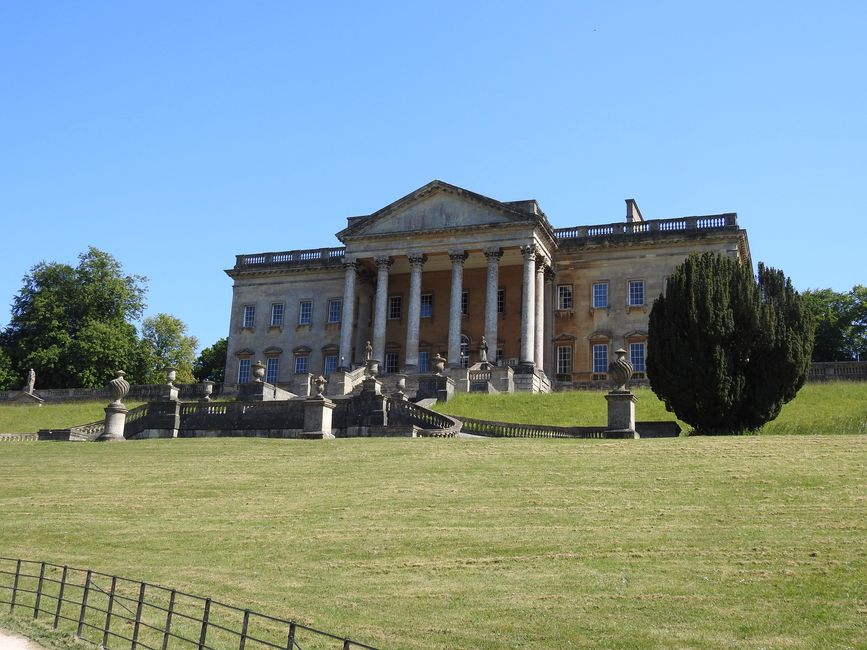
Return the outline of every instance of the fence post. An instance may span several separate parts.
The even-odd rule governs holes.
[[[244,614],[241,633],[240,638],[239,650],[244,650],[246,643],[248,626],[250,613],[249,609],[245,609]]]
[[[166,650],[171,631],[173,614],[176,595],[176,591],[173,589],[170,594],[170,598],[168,606],[165,626],[162,646],[162,650]]]
[[[211,598],[206,598],[204,607],[200,637],[198,648],[198,650],[205,650],[209,613],[211,602]]]
[[[53,624],[53,628],[56,629],[59,623],[67,575],[68,568],[65,564],[63,568],[57,601],[55,616]]]
[[[348,639],[344,639],[343,650],[350,650],[350,639],[346,638]]]
[[[41,564],[40,571],[36,593],[33,617],[34,619],[38,618],[39,610],[41,599],[41,594],[43,585],[45,569],[45,563],[44,560]]]
[[[102,647],[107,649],[108,645],[108,639],[113,606],[116,586],[116,576],[112,576],[112,580],[109,595],[109,599],[106,613],[105,626],[104,624]]]
[[[14,610],[15,606],[21,566],[21,559],[18,559],[16,563],[16,569],[14,581],[13,586],[11,602],[10,607],[10,611]]]
[[[82,600],[80,613],[76,636],[81,639],[81,637],[85,619],[87,603],[92,577],[92,570],[88,569],[87,571],[86,578]]]
[[[140,627],[142,611],[145,593],[145,583],[141,581],[135,619],[131,650],[135,650],[138,644],[138,638]]]
[[[295,643],[296,625],[294,622],[290,622],[290,625],[288,637],[287,650],[291,650],[295,647]]]

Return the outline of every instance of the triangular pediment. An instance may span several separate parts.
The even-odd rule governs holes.
[[[530,222],[538,220],[539,216],[528,209],[536,209],[534,201],[524,201],[512,204],[500,202],[440,181],[434,181],[370,215],[351,219],[348,227],[336,235],[343,241],[359,237],[413,233]]]

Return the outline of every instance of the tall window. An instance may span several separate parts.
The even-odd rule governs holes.
[[[594,283],[592,286],[592,302],[593,308],[608,308],[608,282],[604,283]]]
[[[238,383],[245,383],[249,382],[250,376],[250,371],[251,363],[250,359],[240,359],[238,367]]]
[[[497,290],[497,313],[502,315],[505,311],[505,289],[501,288]]]
[[[243,322],[243,328],[253,328],[255,324],[255,305],[244,305]]]
[[[268,357],[266,364],[266,382],[273,384],[276,384],[278,378],[279,362],[279,357]]]
[[[460,365],[464,368],[468,368],[469,364],[469,345],[468,341],[466,337],[462,337],[460,348]]]
[[[463,290],[461,296],[461,315],[467,315],[468,313],[469,295],[469,291]]]
[[[608,368],[608,343],[603,344],[595,344],[592,346],[593,368],[593,373],[606,373]]]
[[[430,351],[420,351],[419,356],[418,371],[423,373],[430,371]]]
[[[302,300],[299,304],[299,325],[309,325],[312,323],[313,305],[313,300]]]
[[[295,356],[295,366],[294,370],[296,374],[303,374],[308,372],[309,364],[309,359],[307,354],[299,354]]]
[[[270,322],[271,326],[282,326],[284,321],[284,312],[285,308],[283,303],[272,303],[271,308],[271,317]]]
[[[643,342],[629,343],[630,360],[636,372],[645,372],[645,364],[646,344]]]
[[[336,371],[338,359],[337,355],[333,354],[325,355],[324,362],[324,374],[328,375]]]
[[[421,294],[420,299],[420,317],[425,318],[432,317],[432,294]]]
[[[389,296],[388,307],[388,319],[395,320],[401,318],[401,308],[402,306],[401,295]]]
[[[387,352],[385,355],[385,373],[394,373],[398,372],[399,354],[398,352]]]
[[[570,374],[572,371],[572,346],[557,346],[557,374]]]
[[[645,304],[644,299],[645,291],[644,280],[632,280],[628,282],[628,306],[640,306]]]
[[[328,300],[328,323],[337,323],[341,322],[342,310],[342,299],[338,298],[333,298]]]
[[[557,310],[571,310],[573,306],[573,289],[572,285],[558,285],[557,290]]]

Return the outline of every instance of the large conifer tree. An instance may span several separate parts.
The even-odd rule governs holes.
[[[757,428],[778,415],[782,405],[793,398],[806,379],[813,342],[813,324],[811,314],[783,272],[760,265],[757,281],[750,268],[718,254],[707,253],[689,257],[668,280],[666,293],[655,301],[650,315],[647,370],[652,389],[676,415],[702,433],[735,433]]]

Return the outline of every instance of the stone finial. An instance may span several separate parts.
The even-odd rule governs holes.
[[[608,370],[609,378],[614,388],[614,392],[623,392],[627,391],[627,386],[633,374],[634,369],[630,361],[626,357],[626,349],[620,348],[614,352],[618,357],[609,364]]]
[[[118,406],[122,406],[122,399],[129,393],[130,387],[129,382],[124,378],[126,374],[124,371],[120,370],[116,372],[116,378],[109,382],[108,387],[110,389],[112,398],[113,398],[112,405]]]
[[[324,392],[327,381],[324,376],[320,375],[313,379],[313,382],[316,394],[316,397],[323,397]]]
[[[177,368],[170,366],[166,366],[165,370],[167,378],[167,384],[171,386],[173,385],[177,375]]]
[[[214,384],[215,382],[211,380],[205,380],[202,382],[203,386],[203,396],[202,400],[206,402],[211,402],[211,395],[213,394]]]
[[[265,367],[260,360],[255,363],[251,365],[251,368],[254,382],[263,382],[265,374]]]

